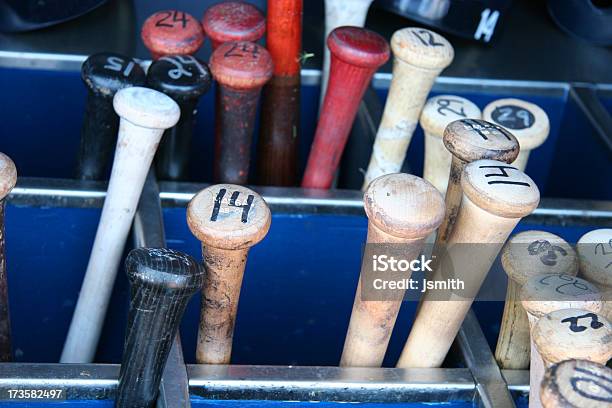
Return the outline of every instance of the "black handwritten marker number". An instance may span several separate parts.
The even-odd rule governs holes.
[[[232,46],[224,55],[225,58],[230,58],[235,57],[240,58],[244,58],[245,56],[250,54],[253,59],[256,59],[260,53],[259,46],[255,44],[250,44],[246,43],[240,44],[235,42]]]
[[[474,131],[481,136],[483,140],[489,140],[488,136],[492,134],[493,132],[497,133],[501,133],[507,140],[512,140],[509,136],[497,126],[491,123],[481,122],[470,119],[462,119],[461,123],[468,128]]]
[[[599,254],[603,256],[611,255],[612,253],[612,238],[608,241],[607,245],[603,243],[598,243],[595,247],[594,252],[595,256]],[[606,270],[612,266],[612,259],[605,267]]]
[[[491,177],[495,177],[510,178],[510,176],[506,170],[519,170],[511,166],[479,166],[480,169],[498,169],[501,173],[489,173],[484,175],[485,178]],[[491,180],[487,182],[489,185],[500,184],[504,184],[522,186],[530,187],[529,183],[525,182],[506,180]]]
[[[444,44],[442,43],[436,42],[433,33],[429,31],[424,29],[419,29],[421,30],[415,30],[411,32],[420,40],[420,41],[423,45],[428,46],[435,47],[440,46],[444,46]]]
[[[555,292],[565,295],[577,292],[566,292],[564,288],[568,286],[575,288],[579,293],[584,294],[593,293],[590,288],[583,283],[579,281],[575,277],[563,274],[559,275],[552,275],[546,276],[538,281],[539,283],[545,285],[550,285],[549,280],[560,280],[566,282],[555,287]]]
[[[248,223],[248,216],[254,200],[254,196],[250,194],[247,197],[246,203],[242,204],[243,205],[236,204],[236,200],[240,197],[240,192],[234,191],[231,196],[227,207],[242,208],[241,223]],[[220,189],[215,199],[213,209],[210,220],[212,222],[216,222],[218,218],[221,208],[223,199],[227,193],[227,189]]]
[[[535,121],[535,116],[529,111],[516,105],[503,105],[505,106],[496,107],[491,114],[491,116],[496,123],[498,123],[507,128],[515,130],[522,130],[531,127]]]
[[[612,378],[601,375],[582,368],[576,367],[575,372],[570,381],[573,390],[581,396],[589,400],[595,401],[608,402],[612,403]]]
[[[567,251],[563,248],[557,245],[553,245],[547,240],[536,240],[531,243],[528,247],[528,253],[531,255],[538,255],[542,254],[539,259],[544,265],[549,266],[555,266],[557,263],[557,257],[556,252],[560,253],[563,256],[567,256]]]
[[[165,27],[174,28],[176,23],[181,23],[183,29],[187,27],[188,21],[185,12],[175,11],[167,11],[161,12],[165,15],[155,23],[155,27]]]
[[[593,313],[588,313],[580,316],[571,317],[561,320],[561,323],[569,323],[569,328],[572,332],[577,333],[583,332],[589,328],[578,324],[581,319],[590,319],[590,328],[597,330],[601,328],[605,325],[598,320],[598,316]]]
[[[441,98],[436,101],[438,106],[437,111],[441,116],[448,116],[443,112],[447,111],[455,115],[462,117],[467,117],[463,105],[463,101],[454,99]],[[460,105],[455,108],[450,105],[454,103]]]

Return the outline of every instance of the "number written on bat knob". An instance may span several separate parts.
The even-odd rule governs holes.
[[[510,136],[499,127],[491,123],[483,121],[478,121],[470,119],[462,119],[461,123],[468,128],[474,131],[479,135],[485,140],[489,140],[489,137],[492,133],[497,134],[501,133],[507,140],[512,140]]]
[[[236,202],[240,197],[241,193],[237,191],[232,192],[228,202],[224,205],[223,200],[227,193],[227,189],[223,188],[219,190],[219,191],[215,199],[210,221],[212,222],[216,222],[220,213],[234,211],[230,208],[237,208],[242,209],[241,222],[243,223],[247,223],[250,210],[254,199],[253,195],[249,194],[242,204]],[[227,209],[225,211],[221,209],[225,205]]]
[[[529,128],[535,123],[535,116],[528,110],[518,106],[512,105],[506,105],[504,106],[496,107],[491,116],[495,122],[500,124],[509,129],[518,130]]]
[[[543,239],[531,242],[528,247],[528,251],[530,255],[538,255],[542,254],[539,258],[541,262],[545,265],[550,266],[555,266],[557,263],[557,252],[559,253],[564,257],[568,255],[567,251],[563,248],[557,245],[552,245],[548,240]]]
[[[117,72],[122,72],[123,77],[129,77],[130,74],[135,65],[135,62],[131,60],[127,61],[127,65],[125,60],[119,57],[115,56],[109,56],[106,61],[108,62],[103,66],[105,69]]]
[[[447,116],[445,112],[449,112],[462,117],[467,117],[466,112],[465,114],[464,104],[462,100],[446,98],[440,98],[436,101],[438,106],[437,111],[440,115]]]
[[[173,10],[175,11],[165,11],[161,13],[162,15],[160,19],[156,21],[155,26],[160,27],[165,27],[174,28],[176,23],[181,23],[181,28],[186,28],[187,24],[188,24],[188,20],[184,12]]]
[[[430,30],[420,29],[422,30],[415,30],[411,31],[419,40],[423,45],[433,47],[444,46],[445,44],[436,41],[432,32],[428,31]]]
[[[605,326],[603,323],[599,321],[599,319],[597,315],[593,313],[587,313],[582,315],[563,319],[560,323],[569,323],[569,329],[573,332],[578,333],[583,332],[589,328],[578,323],[582,319],[590,319],[589,324],[591,329],[597,330]]]
[[[579,295],[593,293],[592,289],[585,285],[581,280],[569,275],[561,274],[562,275],[550,274],[540,279],[539,282],[544,285],[556,285],[554,289],[556,293],[562,294],[566,294]],[[561,283],[557,281],[562,281]]]
[[[260,52],[259,46],[256,44],[243,42],[241,43],[234,43],[230,49],[224,53],[224,58],[243,58],[249,55],[254,59],[256,59]]]
[[[573,390],[580,395],[584,397],[592,400],[612,403],[612,378],[606,377],[587,369],[576,367],[574,370],[574,375],[571,377],[570,382]]]

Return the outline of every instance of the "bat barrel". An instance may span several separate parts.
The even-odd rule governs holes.
[[[6,155],[0,152],[0,362],[8,362],[12,360],[11,336],[11,331],[8,296],[8,287],[6,265],[5,211],[5,199],[14,187],[17,180],[17,171],[14,162]]]
[[[456,223],[444,251],[440,253],[441,258],[436,265],[430,279],[434,281],[445,281],[452,273],[452,278],[464,283],[461,291],[434,291],[428,290],[424,293],[411,331],[397,364],[399,368],[440,367],[471,305],[505,241],[521,219],[535,210],[539,202],[540,195],[537,186],[527,175],[503,162],[491,160],[479,160],[466,165],[461,178],[463,194],[462,203],[456,218]]]
[[[224,1],[208,8],[203,17],[202,22],[202,26],[206,34],[211,40],[213,50],[215,50],[222,44],[226,42],[243,41],[256,42],[262,38],[266,29],[266,22],[263,13],[257,8],[249,3],[238,1]]]
[[[131,297],[126,335],[115,407],[136,408],[152,408],[155,404],[164,367],[186,306],[191,297],[202,285],[204,269],[198,262],[188,255],[165,248],[140,248],[130,251],[125,263],[126,270],[131,287]]]
[[[142,26],[141,37],[146,47],[150,52],[153,59],[157,59],[165,55],[190,55],[196,53],[202,45],[204,41],[204,32],[199,21],[189,14],[178,10],[164,10],[156,13],[147,18]]]
[[[153,89],[160,91],[171,97],[179,106],[181,110],[179,122],[173,127],[165,132],[156,156],[156,173],[158,178],[162,180],[183,180],[187,178],[192,136],[195,119],[194,114],[199,98],[210,89],[212,79],[210,71],[205,63],[190,55],[167,55],[152,63],[147,73],[147,85]]]
[[[264,185],[293,186],[297,183],[298,147],[300,124],[300,62],[303,0],[276,0],[268,2],[267,33],[266,45],[274,64],[273,78],[265,87],[263,95],[261,124],[258,146],[258,183]]]
[[[519,153],[519,144],[515,137],[509,132],[493,124],[482,120],[468,119],[462,119],[450,123],[445,129],[443,137],[443,143],[452,156],[450,174],[445,198],[446,208],[446,216],[438,231],[436,239],[436,246],[445,244],[452,231],[462,199],[461,176],[466,165],[474,161],[487,159],[510,163],[514,161]]]
[[[88,90],[88,94],[85,107],[85,114],[81,132],[81,138],[77,169],[77,178],[84,180],[101,180],[106,178],[112,155],[116,143],[119,124],[119,118],[113,108],[113,97],[119,90],[129,87],[145,85],[145,74],[142,68],[131,58],[116,53],[99,53],[90,56],[83,64],[81,70],[81,77]]]
[[[374,180],[369,186],[364,195],[364,205],[368,221],[368,229],[366,255],[372,253],[376,256],[391,254],[401,251],[402,258],[410,262],[418,257],[422,250],[425,238],[438,227],[444,216],[444,202],[440,193],[428,182],[415,176],[406,174],[390,174]],[[380,298],[364,283],[371,281],[367,277],[368,272],[362,269],[341,359],[340,366],[375,367],[381,366],[403,298],[404,291],[395,291]],[[369,263],[370,256],[364,255],[364,260]],[[411,276],[403,274],[407,279]]]
[[[520,303],[519,294],[522,287],[531,277],[547,273],[563,274],[569,276],[575,276],[578,272],[578,265],[576,252],[564,239],[554,234],[543,231],[525,231],[512,236],[501,251],[501,262],[504,270],[508,277],[508,284],[505,305],[495,355],[500,367],[506,369],[527,369],[529,365],[530,347],[529,325],[527,316],[525,311]]]
[[[230,364],[234,328],[241,286],[249,248],[261,241],[270,229],[271,215],[268,206],[260,195],[245,187],[228,184],[220,184],[206,188],[194,196],[187,207],[187,223],[193,235],[202,242],[204,264],[208,274],[202,290],[202,306],[196,353],[196,361],[202,364]]]
[[[210,62],[210,68],[214,77],[218,84],[215,114],[215,149],[214,180],[218,182],[244,184],[248,182],[250,162],[251,144],[258,102],[262,87],[268,82],[272,75],[273,64],[270,56],[266,49],[255,43],[242,41],[224,43],[213,52]]]
[[[450,64],[454,57],[454,51],[452,45],[443,37],[429,30],[411,27],[396,31],[391,38],[391,46],[394,56],[393,76],[383,114],[373,147],[372,153],[364,181],[363,189],[374,179],[380,175],[399,172],[403,163],[414,131],[427,96],[440,72]]]
[[[326,189],[330,188],[360,102],[367,87],[375,71],[388,60],[390,54],[389,47],[385,39],[376,33],[362,28],[352,27],[340,27],[332,32],[327,41],[332,57],[330,73],[330,79],[302,183],[302,187]]]
[[[100,333],[122,254],[148,170],[163,132],[177,123],[180,113],[178,105],[169,97],[157,91],[146,88],[134,87],[121,90],[114,97],[113,104],[116,112],[121,117],[117,146],[106,197],[91,254],[61,358],[61,362],[70,363],[85,363],[93,361]]]

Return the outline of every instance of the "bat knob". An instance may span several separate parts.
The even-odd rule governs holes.
[[[598,313],[602,310],[603,295],[596,286],[583,279],[574,276],[559,274],[538,274],[528,279],[521,289],[520,294],[521,303],[526,311],[534,317],[539,318],[556,310],[564,309],[579,308]]]
[[[270,228],[271,218],[271,213],[267,204],[259,194],[245,187],[231,184],[217,184],[204,189],[194,196],[187,208],[187,223],[192,233],[206,246],[230,250],[246,249],[260,242],[265,236]]]
[[[150,16],[144,23],[141,32],[141,37],[145,45],[155,60],[163,55],[176,54],[193,54],[201,47],[204,41],[204,33],[199,21],[189,14],[181,11],[173,10],[164,10],[156,13]]]
[[[90,91],[95,94],[107,98],[112,98],[119,89],[135,86],[140,86],[144,85],[146,76],[144,70],[132,58],[113,53],[98,53],[90,56],[86,59],[81,68],[81,76],[83,81]]]
[[[439,95],[429,99],[424,106],[420,118],[420,124],[424,131],[429,134],[441,138],[448,124],[456,120],[462,119],[481,118],[481,112],[477,105],[467,99],[453,95]]]
[[[541,389],[541,400],[544,408],[578,407],[605,408],[612,404],[612,390],[610,386],[612,382],[612,369],[600,364],[584,360],[578,360],[572,359],[554,365],[546,372]]]
[[[142,87],[132,87],[123,89],[117,92],[113,100],[113,105],[116,112],[120,117],[138,126],[155,129],[166,129],[172,127],[177,123],[180,116],[180,108],[171,98],[160,92],[150,89]]]
[[[454,50],[451,44],[442,36],[432,31],[422,28],[410,27],[396,31],[391,38],[391,48],[395,57],[409,64],[423,69],[434,70],[441,70],[450,65],[454,57]]]
[[[14,163],[10,157],[3,153],[0,153],[0,200],[4,199],[11,191],[14,187],[16,183],[17,179],[17,172],[16,167]]]
[[[570,244],[560,237],[549,232],[532,230],[519,233],[510,238],[502,250],[501,257],[502,266],[507,275],[515,282],[522,286],[533,276],[550,273],[574,276],[578,273],[578,262],[576,253]]]
[[[255,42],[262,38],[266,29],[266,25],[265,18],[261,11],[254,6],[248,3],[236,1],[228,1],[219,3],[208,8],[203,17],[202,22],[202,26],[206,34],[212,40],[214,50],[223,43],[233,41],[246,41]]]
[[[516,137],[519,142],[521,151],[525,150],[527,151],[535,149],[543,143],[549,135],[550,127],[549,119],[545,111],[538,106],[528,102],[517,99],[510,98],[495,101],[486,106],[483,112],[483,119],[507,129]]]
[[[375,69],[387,62],[390,56],[390,50],[387,41],[380,35],[372,31],[359,27],[345,26],[334,29],[330,34],[327,40],[327,44],[332,55],[349,64],[361,67]]]
[[[607,288],[612,288],[612,229],[608,228],[606,229],[599,229],[591,231],[582,236],[578,241],[576,247],[579,257],[580,270],[583,276],[588,280]],[[611,303],[612,299],[606,299]]]
[[[212,80],[210,71],[207,65],[198,59],[190,55],[167,55],[155,61],[149,67],[147,74],[147,84],[152,88],[168,95],[176,101],[196,100],[210,89]]]
[[[202,286],[204,271],[200,263],[190,256],[180,252],[165,248],[139,248],[131,250],[126,259],[125,266],[130,283],[139,287],[148,287],[167,292],[176,292],[181,296],[190,297]]]
[[[271,56],[265,48],[255,43],[243,41],[237,42],[225,42],[214,51],[210,60],[210,68],[214,77],[221,85],[236,89],[240,89],[244,90],[261,88],[271,78],[273,70],[273,64]]]
[[[461,185],[465,196],[474,204],[490,213],[506,218],[521,218],[532,213],[539,204],[540,196],[539,189],[529,176],[517,169],[503,162],[492,160],[479,160],[467,164],[462,174]]]
[[[379,229],[386,233],[398,238],[411,239],[422,239],[438,228],[444,218],[445,212],[445,206],[444,199],[438,190],[430,183],[418,177],[402,173],[397,173],[378,177],[370,183],[364,195],[364,208],[370,222]]]
[[[558,363],[562,361],[573,359],[587,360],[605,365],[612,356],[612,348],[610,344],[612,337],[612,324],[604,316],[582,309],[562,309],[551,312],[539,319],[532,330],[533,341],[543,360],[549,364]]]
[[[518,155],[519,151],[519,144],[515,137],[508,131],[492,123],[476,119],[462,119],[452,122],[445,128],[443,139],[444,144],[449,151],[456,157],[465,162],[471,162],[476,160],[487,159],[502,161],[508,163],[512,163]]]

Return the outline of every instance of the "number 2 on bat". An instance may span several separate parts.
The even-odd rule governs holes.
[[[413,31],[414,35],[420,40],[423,45],[436,47],[437,46],[442,46],[445,44],[437,42],[436,42],[434,37],[432,33],[431,32],[427,30],[422,29],[417,31]]]
[[[166,11],[162,13],[166,14],[160,19],[156,22],[155,27],[167,27],[174,28],[174,23],[178,22],[182,22],[182,28],[185,28],[188,22],[185,12],[181,12],[174,10],[176,11]],[[167,20],[172,17],[172,20],[168,23]]]
[[[514,121],[513,114],[518,119],[522,120],[525,127],[529,127],[531,125],[530,120],[529,112],[523,109],[516,111],[510,107],[503,107],[499,109],[500,114],[497,120],[501,123],[509,121],[510,122]]]

